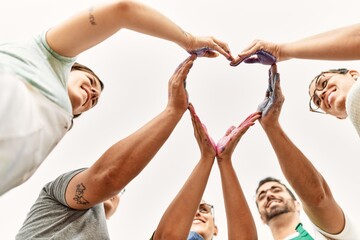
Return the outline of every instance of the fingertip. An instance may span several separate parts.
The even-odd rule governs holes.
[[[230,62],[231,65],[232,60],[233,62],[235,58],[231,55],[228,55],[227,60],[231,61]]]
[[[230,61],[230,66],[234,66],[232,67],[238,66],[241,62],[241,60],[239,59],[236,60],[235,58],[231,63]]]
[[[275,63],[271,65],[271,70],[273,74],[276,74],[277,72],[277,67],[276,63]]]
[[[190,57],[190,61],[191,59],[192,61],[196,60],[197,56],[197,54],[192,53]]]
[[[195,112],[194,108],[191,102],[189,102],[188,107],[188,108],[190,112],[190,113],[194,114]]]

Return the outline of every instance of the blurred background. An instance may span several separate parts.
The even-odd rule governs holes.
[[[44,162],[30,180],[0,197],[0,239],[13,239],[44,184],[54,179],[60,174],[78,168],[91,166],[111,145],[135,131],[163,110],[167,103],[167,83],[177,66],[189,55],[174,43],[122,29],[118,34],[78,57],[78,61],[91,67],[105,83],[105,89],[97,107],[75,120],[74,126]],[[207,0],[191,1],[144,0],[143,2],[160,11],[193,35],[206,36],[211,35],[229,44],[234,56],[256,39],[278,42],[292,41],[335,28],[357,23],[359,15],[359,2],[355,0],[333,1],[318,0],[288,1],[284,0],[264,1]],[[360,223],[359,191],[355,188],[360,178],[358,173],[359,147],[359,137],[349,119],[339,120],[334,117],[313,113],[308,110],[308,82],[319,72],[326,69],[342,67],[358,69],[359,61],[332,61],[292,60],[278,63],[283,92],[286,98],[280,120],[288,135],[313,163],[329,183],[335,197],[344,210],[356,217],[355,222]],[[199,159],[200,153],[194,136],[189,114],[187,111],[169,139],[151,162],[126,188],[117,212],[108,222],[111,239],[149,239],[165,210],[180,189]],[[197,58],[187,78],[187,90],[199,116],[216,142],[224,135],[229,126],[240,124],[248,115],[256,110],[258,104],[263,100],[267,84],[268,66],[256,64],[231,67],[226,59],[221,56],[215,59]],[[73,14],[103,1],[98,0],[58,1],[35,0],[29,1],[17,0],[7,1],[1,0],[0,19],[0,42],[23,39],[43,31]],[[253,197],[259,180],[268,176],[274,176],[286,182],[282,174],[271,146],[259,123],[255,123],[241,139],[233,157],[233,162],[257,224],[259,239],[271,239],[270,229],[261,222]],[[215,163],[203,198],[215,205],[216,222],[219,228],[219,235],[215,239],[227,239],[227,226],[218,167]],[[302,212],[303,225],[311,232],[311,224]]]

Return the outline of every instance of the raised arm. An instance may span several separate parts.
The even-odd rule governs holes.
[[[169,82],[169,86],[168,103],[165,110],[141,128],[129,136],[110,147],[90,168],[75,176],[70,182],[66,191],[66,200],[70,207],[77,209],[87,209],[114,196],[130,182],[134,177],[138,175],[154,156],[168,138],[186,110],[188,106],[187,94],[184,86],[187,75],[195,59],[194,54],[181,64],[171,78]]]
[[[188,235],[197,210],[200,203],[215,159],[216,151],[213,142],[209,136],[205,127],[201,122],[192,105],[190,103],[189,108],[191,115],[192,122],[194,130],[194,134],[197,140],[201,154],[200,160],[177,195],[171,203],[163,215],[153,237],[154,240],[165,239],[185,239]]]
[[[360,24],[353,24],[355,25],[346,26],[311,36],[297,41],[286,43],[273,43],[261,40],[256,40],[243,50],[231,64],[232,65],[236,65],[243,61],[246,58],[254,54],[259,50],[263,50],[271,54],[276,57],[277,61],[287,60],[292,58],[307,59],[332,60],[356,60],[360,59]]]
[[[177,44],[189,52],[205,47],[211,49],[203,56],[210,57],[215,57],[220,53],[230,60],[234,59],[230,56],[230,50],[227,44],[213,37],[196,37],[188,33],[183,30],[168,18],[159,12],[139,2],[127,0],[122,0],[94,6],[72,17],[60,24],[50,29],[47,34],[47,40],[50,46],[58,53],[65,56],[73,57],[105,40],[123,28],[171,41]]]
[[[250,126],[254,125],[254,123],[260,116],[260,112],[252,114],[242,123],[237,127],[233,127],[229,128],[224,137],[219,141],[217,151],[217,160],[220,172],[227,219],[228,237],[229,240],[240,240],[257,239],[257,233],[255,223],[240,184],[232,164],[232,154],[240,139]]]
[[[281,168],[284,175],[301,200],[305,211],[313,223],[323,230],[329,233],[338,233],[344,228],[345,222],[344,216],[341,208],[336,202],[327,183],[321,174],[317,170],[311,162],[297,147],[288,137],[281,127],[279,121],[279,117],[284,99],[280,86],[279,74],[277,73],[276,66],[272,65],[270,73],[274,81],[274,91],[266,94],[268,99],[271,94],[274,100],[268,108],[268,112],[261,117],[260,122],[269,139],[272,146],[276,154]]]

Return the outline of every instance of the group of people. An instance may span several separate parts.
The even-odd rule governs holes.
[[[191,55],[175,70],[168,83],[168,101],[164,110],[135,132],[111,146],[92,166],[64,173],[43,187],[15,239],[109,239],[106,222],[115,212],[120,201],[119,192],[146,167],[166,141],[187,110],[189,110],[196,140],[200,151],[200,159],[185,183],[164,213],[157,227],[148,237],[152,239],[213,239],[218,231],[213,214],[213,206],[202,199],[215,158],[219,168],[227,219],[228,239],[258,239],[255,223],[233,165],[232,155],[241,138],[255,122],[259,121],[273,148],[284,176],[298,197],[278,179],[269,177],[259,181],[255,201],[262,220],[271,230],[274,239],[334,239],[353,240],[360,239],[360,234],[349,213],[344,212],[335,199],[326,181],[312,163],[290,139],[282,128],[279,119],[284,99],[276,63],[293,58],[333,60],[360,60],[359,38],[360,24],[345,27],[326,32],[294,42],[278,44],[257,40],[237,56],[233,57],[227,44],[213,37],[197,37],[183,30],[168,18],[154,9],[136,1],[120,0],[94,6],[26,41],[19,43],[0,44],[0,98],[1,102],[0,113],[0,196],[28,180],[47,156],[72,126],[75,118],[96,105],[104,88],[104,83],[92,70],[76,61],[79,54],[95,46],[122,29],[128,29],[176,43]],[[186,80],[192,66],[198,57],[215,57],[223,55],[233,67],[242,62],[270,65],[266,97],[257,110],[237,126],[231,126],[218,143],[214,142],[189,100],[186,88]],[[357,81],[359,72],[342,68],[326,70],[317,75],[309,84],[310,111],[319,111],[343,119],[349,117],[360,135],[360,85]],[[312,236],[302,225],[299,215],[302,208],[313,223],[316,235]]]

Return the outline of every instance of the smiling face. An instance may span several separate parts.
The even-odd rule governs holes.
[[[191,231],[195,231],[199,234],[206,240],[212,239],[212,237],[217,235],[218,231],[217,227],[214,222],[214,218],[212,214],[211,207],[206,202],[202,200],[197,211],[195,216],[191,227]]]
[[[68,94],[71,102],[74,116],[91,109],[97,103],[101,93],[101,88],[100,81],[95,76],[88,72],[78,70],[74,70],[70,72],[68,84]]]
[[[284,214],[291,213],[297,213],[300,211],[300,207],[298,203],[290,194],[285,187],[285,186],[277,182],[267,182],[262,185],[258,188],[256,195],[256,201],[261,218],[264,223],[267,224],[273,219]]]
[[[316,78],[312,81],[309,87],[309,92],[311,100],[312,108],[319,108],[326,113],[342,119],[347,117],[346,106],[346,99],[349,91],[355,82],[355,77],[356,79],[358,74],[355,70],[351,70],[344,74],[336,73],[325,73],[321,74]]]

